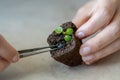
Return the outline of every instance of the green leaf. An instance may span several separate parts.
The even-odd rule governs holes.
[[[61,34],[63,32],[63,28],[59,26],[59,27],[56,28],[55,31],[57,34]]]
[[[71,41],[72,37],[69,35],[65,35],[64,40],[67,42]]]
[[[74,31],[73,30],[72,28],[67,28],[66,32],[65,33],[65,34],[70,35],[72,35]]]

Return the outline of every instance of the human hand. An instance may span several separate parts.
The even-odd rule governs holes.
[[[88,36],[93,34],[97,32],[98,32],[96,36],[88,40],[82,45],[80,49],[80,53],[84,62],[87,64],[91,64],[111,54],[112,54],[117,51],[120,50],[120,1],[118,0],[93,0],[95,1],[91,1],[80,9],[79,8],[78,12],[72,21],[78,28],[78,30],[76,32],[76,36],[80,39],[82,39],[88,37]]]
[[[1,72],[6,69],[9,65],[11,63],[17,62],[19,60],[19,56],[17,51],[6,41],[2,35],[0,35],[0,72]]]

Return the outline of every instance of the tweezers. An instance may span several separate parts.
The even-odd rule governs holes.
[[[18,51],[20,56],[20,58],[22,58],[34,55],[43,53],[56,50],[57,49],[57,45],[52,45],[50,46],[38,48],[27,49],[21,50]],[[50,49],[49,50],[49,48],[50,48]]]

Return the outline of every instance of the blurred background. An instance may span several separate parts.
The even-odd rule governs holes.
[[[75,15],[78,9],[83,5],[90,0],[0,0],[0,34],[1,34],[7,39],[10,44],[18,50],[23,49],[29,48],[40,47],[48,45],[46,42],[46,40],[48,36],[55,28],[57,26],[65,22],[69,21],[73,20],[72,19]],[[94,65],[90,66],[83,65],[73,68],[68,67],[62,64],[57,62],[51,58],[49,53],[44,53],[46,54],[42,54],[22,59],[17,63],[13,64],[2,73],[0,73],[0,80],[102,80],[112,80],[117,78],[112,76],[114,72],[114,76],[119,76],[116,72],[118,72],[119,67],[115,66],[119,64],[120,63],[115,64],[115,62],[119,62],[119,61],[115,59],[111,60],[111,56],[108,60],[101,61],[98,65]],[[112,56],[112,58],[120,58],[119,56],[117,57]],[[114,67],[114,71],[113,70]]]
[[[26,45],[26,48],[28,48],[28,46],[32,47],[31,44],[33,44],[33,47],[36,46],[44,45],[46,41],[45,41],[49,33],[51,33],[55,27],[67,21],[71,21],[74,16],[81,5],[83,5],[87,0],[51,0],[0,0],[0,33],[4,35],[13,45],[14,46],[18,49],[24,48]],[[26,40],[26,43],[23,42],[23,37],[25,42]],[[40,39],[41,37],[42,39],[42,40]],[[20,46],[25,46],[23,47]]]

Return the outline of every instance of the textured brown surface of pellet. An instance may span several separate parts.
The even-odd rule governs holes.
[[[72,22],[67,22],[63,24],[62,23],[61,28],[62,26],[64,31],[69,27],[73,28],[74,32],[72,35],[72,40],[71,41],[66,43],[66,44],[63,48],[53,51],[50,52],[52,57],[57,61],[69,66],[76,66],[81,64],[82,62],[81,55],[80,57],[79,50],[82,43],[82,41],[78,39],[75,35],[76,27]],[[60,35],[56,34],[53,30],[52,34],[50,34],[47,40],[48,44],[50,45],[54,45],[62,41],[63,35]]]

